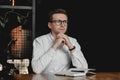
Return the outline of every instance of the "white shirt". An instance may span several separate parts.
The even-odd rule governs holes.
[[[71,43],[76,47],[75,50],[71,51],[69,51],[68,47],[65,45],[61,46],[61,47],[56,49],[56,50],[52,48],[53,42],[54,44],[55,38],[50,34],[52,33],[48,33],[48,34],[38,37],[33,41],[33,53],[32,62],[31,60],[33,72],[38,73],[36,74],[41,73],[53,73],[53,74],[60,71],[68,70],[70,66],[71,60],[73,65],[74,66],[78,68],[87,69],[88,67],[87,61],[86,60],[81,50],[81,48],[76,39],[71,37],[68,37]]]

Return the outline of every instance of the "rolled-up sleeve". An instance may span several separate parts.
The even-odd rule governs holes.
[[[70,53],[72,61],[73,66],[77,67],[78,68],[84,69],[88,69],[88,65],[87,61],[84,56],[81,50],[80,44],[78,43],[76,39],[75,38],[73,42],[75,47],[76,48],[72,51],[70,51]]]
[[[47,49],[49,50],[45,52],[42,45],[42,41],[39,41],[39,42],[36,40],[34,40],[33,43],[33,55],[31,63],[32,65],[33,72],[37,73],[38,74],[42,72],[47,66],[51,61],[53,56],[54,56],[55,50],[53,48]]]

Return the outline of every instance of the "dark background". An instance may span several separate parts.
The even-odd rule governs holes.
[[[49,32],[49,30],[47,26],[48,15],[49,11],[50,11],[57,8],[61,8],[66,9],[69,15],[69,24],[68,31],[69,35],[74,37],[77,38],[77,39],[81,46],[83,52],[88,62],[89,68],[94,68],[98,71],[120,71],[120,63],[119,52],[120,54],[119,47],[119,41],[120,41],[119,37],[120,33],[118,27],[119,29],[118,20],[118,15],[117,17],[118,12],[117,7],[118,9],[118,5],[113,2],[97,1],[88,1],[70,0],[37,0],[36,3],[36,32],[35,30],[36,37]],[[116,1],[115,3],[117,3]]]
[[[49,11],[54,10],[52,9],[62,8],[67,10],[69,17],[68,35],[69,34],[71,36],[76,38],[81,46],[82,50],[83,53],[88,62],[89,68],[94,68],[98,71],[120,71],[120,57],[119,55],[120,51],[119,47],[120,43],[120,37],[119,39],[120,34],[119,29],[120,25],[119,24],[119,18],[120,20],[119,16],[118,18],[119,12],[118,2],[108,1],[89,1],[71,0],[36,0],[36,12],[35,37],[48,33],[49,31],[47,24],[48,19],[48,15]],[[16,5],[31,5],[32,1],[33,0],[16,0]],[[3,41],[4,35],[1,35],[3,32],[2,28],[1,30],[0,32],[0,36],[3,36],[3,37],[0,37],[0,44],[1,46]],[[0,4],[4,3],[4,1],[10,2],[8,1],[10,0],[0,0]],[[1,13],[3,10],[0,11]],[[9,4],[11,3],[6,3]]]

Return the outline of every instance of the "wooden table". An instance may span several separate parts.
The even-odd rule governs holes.
[[[90,75],[79,77],[72,77],[62,76],[58,76],[50,74],[15,74],[14,76],[15,80],[120,80],[120,72],[97,72],[96,75]]]

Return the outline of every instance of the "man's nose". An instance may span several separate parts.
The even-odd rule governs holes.
[[[65,26],[65,23],[63,22],[61,22],[61,26]]]

